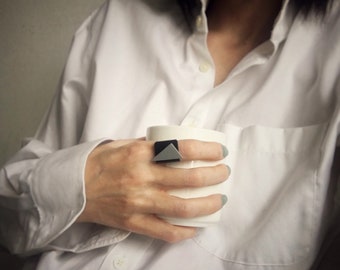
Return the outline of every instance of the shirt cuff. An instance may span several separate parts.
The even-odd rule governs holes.
[[[84,174],[86,161],[88,156],[94,148],[106,140],[106,139],[85,143],[58,151],[41,159],[38,164],[31,178],[31,189],[32,197],[37,208],[39,216],[38,232],[36,235],[36,240],[37,246],[45,247],[47,246],[62,250],[78,251],[91,249],[111,244],[125,239],[129,233],[119,230],[110,229],[100,225],[83,223],[75,224],[76,220],[83,210],[86,202],[85,193]]]

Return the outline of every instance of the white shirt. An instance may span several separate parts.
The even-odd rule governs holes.
[[[132,269],[164,270],[172,269],[200,270],[245,269],[308,269],[313,261],[336,208],[335,193],[338,179],[330,176],[340,128],[340,45],[340,11],[338,1],[323,23],[306,21],[295,15],[287,0],[277,19],[270,40],[260,45],[242,59],[222,84],[214,87],[214,65],[206,45],[207,27],[204,0],[201,13],[195,19],[193,32],[189,31],[182,13],[174,1],[110,0],[87,19],[76,33],[58,93],[35,137],[0,171],[0,240],[14,252],[28,254],[45,250],[37,269]],[[232,174],[227,183],[228,204],[223,208],[222,220],[218,225],[202,229],[194,239],[172,244],[93,224],[74,224],[83,209],[85,202],[83,175],[87,156],[102,140],[143,137],[148,126],[163,124],[187,125],[224,131],[229,152],[227,163],[232,169]]]

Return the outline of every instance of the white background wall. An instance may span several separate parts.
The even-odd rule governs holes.
[[[105,0],[0,0],[0,167],[16,151],[20,148],[21,139],[33,135],[44,113],[47,109],[55,90],[64,65],[73,34],[85,18]]]

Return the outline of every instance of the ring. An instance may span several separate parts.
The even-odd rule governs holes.
[[[159,141],[155,142],[154,147],[154,155],[155,155],[152,161],[156,162],[157,163],[162,163],[177,162],[182,160],[182,157],[178,149],[178,141],[176,140],[168,140],[164,141]]]

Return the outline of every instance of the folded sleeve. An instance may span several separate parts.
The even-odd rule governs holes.
[[[0,173],[0,218],[1,242],[13,252],[17,253],[34,252],[45,247],[71,226],[82,211],[85,205],[85,200],[83,174],[87,156],[99,141],[82,144],[57,151],[53,151],[47,148],[47,146],[36,140],[32,140],[15,156],[18,161],[10,163],[3,168]]]
[[[0,244],[8,248],[12,253],[21,254],[29,254],[48,249],[53,249],[79,251],[95,248],[100,244],[107,245],[120,240],[127,236],[127,232],[105,228],[94,224],[74,223],[85,207],[84,174],[84,169],[88,155],[97,145],[108,138],[87,142],[82,139],[82,134],[88,111],[88,105],[91,94],[91,88],[94,72],[92,56],[94,51],[107,6],[107,1],[103,6],[92,14],[81,26],[75,34],[57,93],[34,138],[28,140],[23,147],[0,171]],[[106,236],[111,241],[103,241]]]

